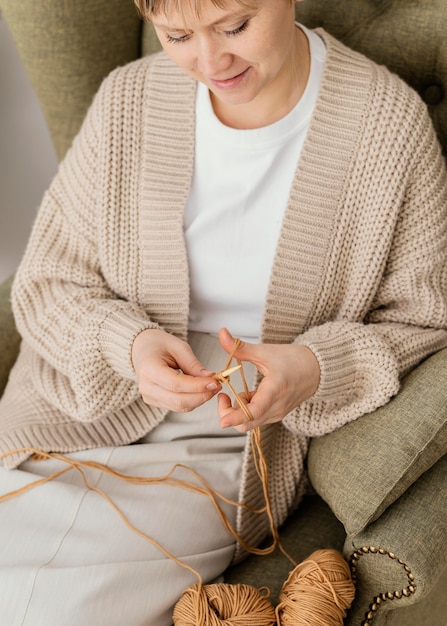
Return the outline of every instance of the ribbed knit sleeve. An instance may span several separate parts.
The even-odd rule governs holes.
[[[76,420],[93,420],[130,404],[138,397],[130,355],[133,337],[143,329],[156,327],[135,297],[132,302],[121,288],[130,275],[138,275],[139,255],[136,240],[126,242],[107,237],[107,233],[123,232],[124,237],[132,237],[137,230],[138,189],[141,143],[141,111],[145,74],[143,64],[135,64],[110,76],[101,88],[90,109],[81,130],[42,202],[25,255],[16,275],[12,296],[14,313],[18,328],[25,342],[34,349],[33,378],[35,387],[54,407]],[[128,146],[128,152],[123,153],[123,146]]]
[[[311,436],[322,435],[384,404],[398,392],[400,378],[424,358],[447,345],[447,179],[445,163],[427,111],[420,99],[398,80],[378,71],[369,102],[369,115],[361,122],[357,142],[358,153],[349,166],[345,188],[340,195],[340,204],[334,217],[330,254],[321,283],[315,310],[311,315],[307,329],[294,340],[309,347],[318,358],[321,370],[320,386],[315,395],[284,421],[291,430]]]

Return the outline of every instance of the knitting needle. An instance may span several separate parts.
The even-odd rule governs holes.
[[[219,372],[219,375],[224,378],[228,377],[230,374],[240,369],[241,367],[240,363],[239,365],[232,367],[221,372]]]

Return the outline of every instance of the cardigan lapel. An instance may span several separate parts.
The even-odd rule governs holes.
[[[265,342],[292,342],[307,328],[316,322],[314,317],[322,296],[331,280],[331,241],[339,215],[343,213],[345,191],[350,183],[350,172],[353,166],[355,142],[360,133],[371,86],[363,59],[323,32],[319,31],[327,46],[327,59],[319,95],[292,186],[273,265],[264,314],[261,340]],[[271,494],[283,494],[282,499],[275,502],[275,524],[280,525],[285,520],[292,503],[284,494],[300,499],[304,485],[304,463],[308,442],[302,435],[288,431],[283,422],[264,426],[261,430],[262,447],[269,466],[269,486]],[[263,504],[251,445],[246,445],[240,500],[257,509]],[[238,516],[238,530],[253,543],[269,530],[266,516],[256,518],[249,510],[241,509]],[[239,548],[237,558],[243,551]]]
[[[183,216],[191,182],[194,159],[194,110],[196,86],[194,81],[172,63],[163,52],[151,59],[144,100],[148,104],[143,113],[143,138],[142,171],[140,186],[141,225],[139,234],[142,253],[143,300],[148,314],[169,331],[185,339],[187,334],[189,307],[189,271],[183,229]]]
[[[293,182],[274,261],[265,306],[262,330],[262,341],[282,343],[292,341],[312,324],[312,318],[325,281],[329,279],[331,252],[331,240],[333,236],[335,221],[343,205],[345,188],[349,183],[349,174],[354,156],[355,137],[360,134],[370,85],[365,78],[364,61],[359,58],[357,68],[352,52],[322,31],[318,30],[327,47],[327,58],[319,94]]]

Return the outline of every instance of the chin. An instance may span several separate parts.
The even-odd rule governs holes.
[[[237,93],[237,90],[232,91],[234,92],[216,90],[212,85],[206,85],[215,98],[221,102],[226,105],[239,106],[250,104],[255,98],[255,94],[251,93]]]

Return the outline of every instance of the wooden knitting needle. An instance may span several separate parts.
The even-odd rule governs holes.
[[[240,363],[239,365],[232,367],[221,372],[219,372],[219,376],[223,377],[224,378],[228,377],[230,374],[240,369],[241,367]]]

